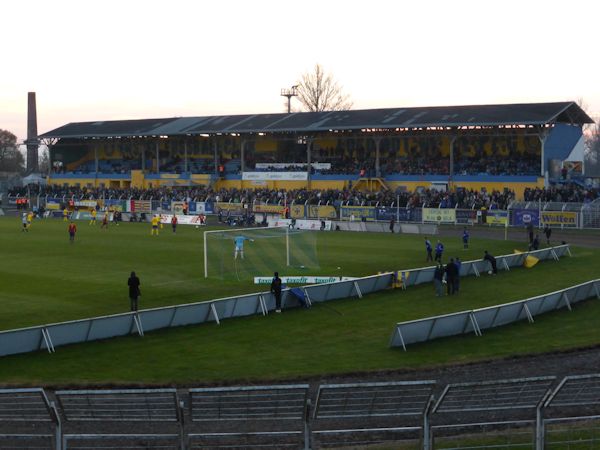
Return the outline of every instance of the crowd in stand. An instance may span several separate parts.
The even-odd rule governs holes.
[[[304,189],[287,190],[281,189],[238,189],[234,188],[217,190],[203,186],[195,187],[166,187],[146,189],[89,188],[31,185],[23,188],[12,189],[8,194],[21,196],[38,195],[59,198],[83,200],[108,199],[130,199],[172,201],[186,201],[277,204],[281,205],[302,204],[317,205],[386,206],[399,206],[405,208],[434,207],[451,208],[471,208],[505,209],[514,198],[514,193],[510,191],[501,192],[495,191],[490,193],[474,191],[460,190],[449,192],[428,189],[411,192],[384,190],[373,192],[363,192],[351,189],[308,190]]]
[[[600,189],[595,188],[583,188],[577,184],[571,183],[572,184],[561,185],[548,188],[526,188],[524,192],[524,201],[547,202],[565,202],[588,203],[600,198]]]
[[[518,151],[514,148],[503,154],[493,151],[486,153],[481,145],[471,143],[463,148],[459,146],[454,153],[453,168],[455,175],[495,175],[499,176],[540,175],[540,158],[535,152]],[[396,150],[381,150],[379,176],[398,175],[450,175],[450,161],[447,150],[444,154],[440,145],[426,141],[410,147],[406,154],[401,154]],[[324,175],[359,175],[371,177],[376,176],[375,151],[360,147],[355,149],[337,148],[316,148],[312,155],[312,162],[329,163],[331,168],[321,170],[311,169],[312,173]],[[282,161],[300,163],[307,160],[306,150],[299,148],[291,150],[280,150],[265,153],[245,152],[244,169],[251,171],[306,171],[306,165],[291,164],[283,169],[276,167],[256,168],[257,163],[273,163]],[[112,159],[99,162],[100,173],[112,173],[125,174],[132,170],[141,169],[141,161],[137,159]],[[215,173],[216,167],[212,159],[188,158],[187,172],[209,174]],[[168,173],[183,173],[187,167],[181,157],[167,157],[163,155],[160,159],[160,171]],[[240,155],[236,153],[219,162],[224,168],[224,174],[238,174],[241,169]],[[74,169],[74,173],[90,174],[95,171],[94,161],[88,161]],[[149,158],[146,162],[146,170],[155,170],[153,159]],[[56,172],[65,173],[65,167],[55,167]]]

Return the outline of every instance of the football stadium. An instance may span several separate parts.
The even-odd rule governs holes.
[[[588,449],[600,447],[600,190],[585,184],[582,174],[584,126],[594,121],[574,102],[559,102],[236,115],[69,123],[38,136],[49,149],[50,167],[46,185],[31,184],[7,190],[0,205],[0,441],[1,449],[426,449]]]

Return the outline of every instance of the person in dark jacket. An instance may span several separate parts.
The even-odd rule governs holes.
[[[433,261],[432,250],[432,246],[430,241],[426,236],[425,240],[426,252],[427,253],[426,262],[431,261]]]
[[[140,281],[133,270],[128,280],[129,292],[131,312],[132,310],[134,312],[138,310],[138,298],[141,294],[140,289]]]
[[[445,269],[447,286],[447,294],[452,296],[455,292],[455,282],[458,274],[457,272],[457,268],[452,257],[447,264]]]
[[[270,291],[274,295],[276,303],[276,313],[281,313],[281,302],[282,284],[282,280],[279,276],[278,272],[274,272],[274,277],[272,281]]]
[[[444,266],[438,264],[435,269],[433,273],[433,284],[435,287],[435,297],[444,297]]]
[[[456,257],[454,263],[456,267],[457,272],[456,273],[456,277],[454,281],[454,294],[458,294],[460,286],[460,274],[462,263],[462,262],[459,257]]]
[[[497,265],[495,257],[490,254],[489,254],[487,250],[485,250],[484,253],[484,257],[483,259],[489,262],[492,268],[491,272],[495,275],[497,274]]]
[[[435,249],[435,256],[434,260],[440,263],[442,262],[442,257],[444,249],[444,247],[443,243],[439,240],[438,239]]]
[[[552,234],[552,230],[549,226],[548,224],[545,224],[543,231],[546,238],[547,245],[551,246],[550,242],[551,234]]]

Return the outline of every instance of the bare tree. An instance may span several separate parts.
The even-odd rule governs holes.
[[[24,170],[24,159],[23,155],[19,150],[17,143],[17,137],[9,131],[0,129],[0,171],[11,172],[20,172]]]
[[[320,64],[316,64],[313,71],[303,74],[298,82],[297,92],[299,101],[300,101],[304,110],[313,112],[324,111],[349,110],[352,106],[352,102],[347,94],[343,93],[343,89],[330,73],[327,73]]]
[[[49,151],[47,146],[44,146],[40,147],[40,151],[41,149],[38,160],[39,172],[43,174],[45,174],[49,173],[50,169],[50,164]]]
[[[597,120],[586,132],[585,138],[586,142],[585,149],[585,155],[584,157],[585,161],[584,165],[585,171],[585,176],[590,177],[600,177],[600,119]]]

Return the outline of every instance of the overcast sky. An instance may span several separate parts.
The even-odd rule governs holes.
[[[394,1],[314,0],[289,1],[245,0],[191,1],[180,0],[72,0],[3,0],[0,32],[0,128],[13,132],[21,140],[26,137],[26,92],[37,91],[38,129],[41,134],[69,122],[85,121],[245,113],[284,112],[284,99],[279,96],[281,88],[289,87],[318,62],[341,83],[354,102],[354,109],[393,107],[584,100],[591,114],[600,115],[599,1],[509,0],[398,0]]]

